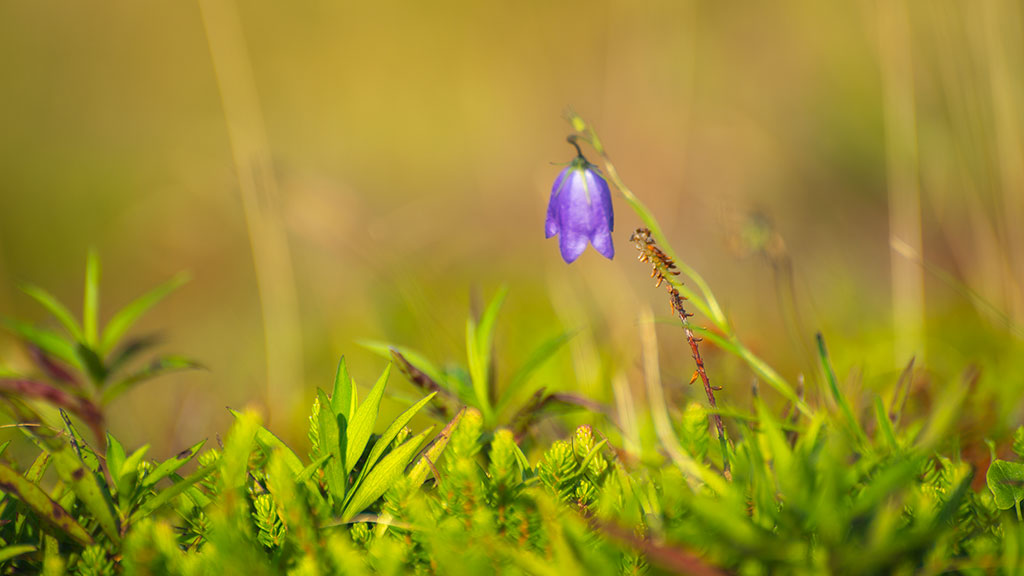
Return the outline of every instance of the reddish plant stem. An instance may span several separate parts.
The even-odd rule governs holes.
[[[715,425],[719,438],[725,438],[723,419],[717,411],[717,405],[713,388],[708,377],[702,357],[697,343],[703,340],[693,334],[688,319],[692,314],[687,313],[683,306],[684,299],[675,288],[671,288],[669,293],[673,309],[681,321],[696,367],[696,371],[702,381],[712,413],[711,417]],[[728,471],[728,464],[727,459],[725,466]]]
[[[717,434],[723,449],[723,472],[727,478],[731,477],[729,460],[726,451],[727,443],[723,420],[717,409],[717,404],[714,394],[714,389],[707,374],[698,344],[702,339],[694,335],[689,322],[693,314],[686,312],[684,305],[686,300],[666,277],[680,274],[675,264],[655,243],[649,230],[645,228],[638,228],[630,238],[640,253],[638,259],[643,262],[649,262],[652,266],[652,278],[656,279],[656,287],[665,284],[670,297],[671,310],[680,320],[696,366],[696,375],[701,379],[711,411],[709,417],[715,426]]]

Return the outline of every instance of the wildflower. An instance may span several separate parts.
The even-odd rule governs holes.
[[[615,254],[611,236],[613,225],[613,212],[609,187],[594,165],[590,164],[577,148],[578,156],[560,173],[553,186],[545,225],[546,239],[560,234],[560,248],[563,259],[568,263],[575,261],[584,251],[589,241],[599,253],[611,260]],[[571,138],[569,142],[576,146]]]

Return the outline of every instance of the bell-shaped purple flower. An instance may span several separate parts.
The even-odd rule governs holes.
[[[575,261],[585,250],[589,241],[600,254],[610,259],[615,255],[611,237],[614,221],[610,189],[594,165],[590,163],[580,154],[560,173],[553,186],[548,208],[545,229],[547,239],[560,234],[559,243],[562,257],[568,263]]]

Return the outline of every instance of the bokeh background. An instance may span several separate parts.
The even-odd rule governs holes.
[[[610,380],[621,375],[641,395],[637,315],[647,305],[667,318],[665,296],[651,285],[626,240],[639,221],[617,198],[616,258],[610,263],[591,251],[567,267],[541,229],[552,180],[572,155],[563,114],[569,106],[596,127],[625,182],[656,212],[679,255],[706,276],[745,342],[792,380],[813,370],[798,341],[824,332],[849,389],[885,392],[911,355],[943,382],[979,364],[998,419],[1019,418],[1024,271],[1024,10],[1013,0],[707,2],[703,1],[477,2],[176,1],[80,3],[2,0],[0,18],[0,315],[47,323],[43,310],[16,289],[22,280],[45,286],[79,312],[85,255],[94,246],[102,257],[104,315],[179,271],[189,271],[193,280],[149,315],[136,331],[161,333],[165,351],[189,354],[208,368],[147,383],[118,401],[110,424],[116,435],[150,440],[157,456],[226,430],[229,406],[259,405],[287,438],[299,438],[315,386],[329,387],[338,357],[345,353],[358,380],[368,386],[386,362],[357,343],[365,339],[406,344],[441,362],[464,361],[465,317],[504,284],[511,289],[498,328],[499,379],[543,339],[564,330],[580,330],[573,343],[534,379],[539,384],[608,400]],[[702,394],[687,384],[692,368],[677,326],[659,325],[665,382],[676,399]],[[709,372],[739,404],[753,378],[737,361],[708,349]],[[24,351],[6,334],[0,336],[0,362],[26,369]],[[394,392],[411,396],[413,389],[396,377]]]

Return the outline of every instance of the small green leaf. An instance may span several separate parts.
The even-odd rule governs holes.
[[[45,576],[54,576],[66,574],[66,561],[61,553],[59,543],[56,537],[44,533],[44,547],[43,564],[41,573]]]
[[[99,458],[95,452],[82,436],[72,422],[69,416],[62,410],[60,415],[69,435],[69,442],[71,447],[79,459],[94,473],[99,473],[100,469],[100,463]],[[54,450],[61,450],[62,444],[54,448]]]
[[[260,427],[259,418],[256,413],[247,411],[238,415],[234,424],[229,431],[219,462],[221,473],[221,479],[225,488],[230,489],[237,489],[245,486],[248,473],[248,465],[257,433]]]
[[[1003,511],[1015,507],[1018,502],[1024,500],[1024,464],[1020,463],[1001,460],[995,460],[991,464],[986,475],[987,485],[993,494],[995,506]]]
[[[37,547],[30,545],[13,545],[0,548],[0,564],[12,559],[23,554],[36,551]]]
[[[340,508],[345,496],[347,485],[347,472],[345,468],[346,449],[342,442],[346,435],[347,422],[334,415],[329,408],[330,401],[322,390],[318,389],[317,391],[321,409],[319,413],[319,428],[320,440],[319,444],[323,453],[332,457],[326,461],[325,472],[329,494],[336,508]]]
[[[139,508],[132,514],[130,522],[133,523],[158,511],[175,497],[184,492],[190,489],[198,482],[204,479],[216,470],[219,464],[215,464],[202,468],[185,478],[174,478],[174,483],[169,487],[150,499],[141,504]]]
[[[116,487],[118,503],[121,509],[128,509],[132,501],[137,496],[138,470],[140,462],[149,449],[149,445],[144,445],[123,460],[117,468],[108,462],[108,469],[114,485]]]
[[[75,344],[67,341],[57,334],[47,330],[35,327],[26,323],[11,319],[5,319],[3,323],[10,330],[26,342],[37,347],[45,352],[78,369],[84,369],[75,352]]]
[[[493,342],[494,327],[501,307],[508,293],[508,286],[502,286],[491,301],[481,317],[478,328],[479,345],[489,357],[490,344]]]
[[[92,539],[88,532],[61,506],[44,493],[37,485],[31,482],[6,465],[0,464],[0,487],[4,492],[15,496],[23,502],[37,514],[39,518],[51,524],[80,544],[87,545],[92,544]]]
[[[357,402],[357,390],[355,384],[348,371],[346,361],[343,355],[339,362],[334,385],[333,391],[330,398],[331,402],[330,406],[335,415],[343,415],[346,421],[351,420],[353,414],[356,410]]]
[[[346,505],[341,517],[346,521],[374,502],[390,488],[393,483],[401,477],[406,467],[415,454],[423,440],[430,430],[428,429],[393,450],[377,464],[353,492]]]
[[[181,371],[202,368],[200,364],[190,359],[178,356],[169,356],[156,359],[143,368],[122,379],[103,390],[102,400],[105,405],[136,384],[165,375]]]
[[[96,251],[93,249],[88,252],[86,271],[83,310],[83,323],[84,343],[93,348],[98,344],[99,291],[100,271],[99,259]]]
[[[262,450],[268,454],[278,451],[285,462],[294,473],[297,473],[303,469],[301,459],[275,435],[264,427],[261,426],[256,434],[256,441]],[[230,411],[237,419],[241,414],[233,410]]]
[[[875,408],[877,425],[890,449],[894,450],[898,450],[898,443],[892,426],[892,422],[889,417],[884,407],[882,400],[880,396],[875,396]]]
[[[590,462],[599,454],[601,449],[607,444],[607,439],[603,439],[594,446],[583,458],[578,466],[578,471],[574,474],[573,478],[580,477],[587,473]]]
[[[140,484],[141,488],[146,489],[150,488],[160,481],[179,469],[193,458],[203,446],[207,440],[203,440],[195,444],[189,448],[166,460],[154,468],[150,473],[145,476]]]
[[[347,435],[347,449],[344,464],[346,474],[352,471],[359,458],[362,454],[371,435],[379,412],[380,404],[392,366],[388,364],[381,376],[375,384],[366,399],[357,409],[348,426]]]
[[[414,486],[418,487],[425,482],[433,467],[438,461],[448,444],[452,434],[456,429],[466,411],[464,406],[436,437],[411,469],[408,475]],[[530,469],[529,462],[525,463],[525,469]]]
[[[466,326],[466,337],[467,359],[474,396],[475,404],[488,419],[492,413],[488,396],[487,366],[479,349],[478,328],[473,318],[468,318]]]
[[[142,446],[125,459],[119,468],[117,473],[123,484],[129,478],[137,474],[138,467],[143,458],[148,451],[149,445],[147,444]],[[113,467],[111,471],[113,474]]]
[[[294,481],[298,483],[303,483],[311,479],[314,473],[323,466],[323,464],[333,455],[329,454],[325,454],[315,460],[305,468],[295,475]]]
[[[507,287],[502,286],[488,305],[478,323],[471,317],[467,320],[466,333],[467,357],[473,389],[480,408],[486,420],[491,420],[494,414],[492,409],[490,384],[491,374],[491,359],[495,322],[499,311],[508,291]]]
[[[126,451],[118,440],[108,432],[106,433],[107,443],[106,460],[107,464],[107,468],[116,483],[121,469],[126,459]]]
[[[78,343],[75,348],[75,353],[82,366],[84,366],[92,382],[99,388],[103,386],[107,377],[107,371],[101,359],[91,347],[83,343]]]
[[[69,448],[65,447],[52,453],[55,467],[61,480],[71,488],[77,498],[90,512],[106,535],[114,542],[119,542],[119,529],[112,500],[106,489],[105,483],[101,481],[96,473],[90,470]]]
[[[273,433],[261,426],[256,433],[256,443],[267,455],[273,455],[290,469],[292,474],[296,476],[296,482],[305,483],[310,495],[317,501],[318,505],[323,506],[325,502],[318,487],[310,478],[317,468],[310,470],[308,476],[303,476],[310,467],[304,468],[301,459]],[[236,411],[231,410],[232,414],[237,418],[242,415]],[[321,464],[327,459],[323,458],[317,461]]]
[[[51,313],[65,328],[74,339],[79,341],[83,340],[83,334],[82,329],[74,318],[71,312],[58,300],[48,292],[41,288],[30,284],[21,285],[21,290],[39,303]]]
[[[106,366],[108,373],[113,374],[118,371],[131,360],[140,354],[150,349],[159,343],[159,338],[154,335],[149,335],[130,339],[116,349],[107,356]]]
[[[50,465],[50,453],[45,451],[39,453],[39,456],[36,456],[36,461],[29,467],[29,471],[25,472],[25,479],[34,484],[39,484],[39,480],[43,478],[43,474]]]
[[[205,508],[209,506],[213,503],[212,499],[206,495],[203,491],[198,489],[195,485],[191,485],[181,493],[196,506],[200,508]],[[173,472],[169,477],[172,483],[172,487],[177,484],[186,480],[185,478]],[[215,470],[215,466],[207,466],[211,471]]]
[[[1012,449],[1017,456],[1024,459],[1024,426],[1020,426],[1015,431],[1012,444]]]
[[[402,355],[406,360],[410,364],[425,374],[436,383],[441,386],[447,386],[447,379],[444,372],[431,362],[422,354],[412,349],[381,342],[373,341],[361,341],[357,343],[388,360],[392,360],[392,350],[396,351]]]
[[[402,429],[406,426],[416,413],[434,397],[437,393],[431,393],[407,410],[391,423],[382,435],[377,439],[366,460],[359,477],[360,480],[364,478],[394,440]]]
[[[168,281],[139,297],[118,311],[108,323],[104,329],[99,349],[103,356],[109,353],[128,330],[137,322],[140,317],[170,294],[189,281],[189,276],[184,273],[180,273]]]
[[[839,389],[838,383],[826,345],[823,334],[819,333],[816,335],[818,346],[818,351],[819,357],[824,374],[833,398],[840,408],[847,423],[848,432],[855,437],[856,440],[862,444],[866,444],[866,435],[857,420],[854,416],[851,408],[845,397]]]

